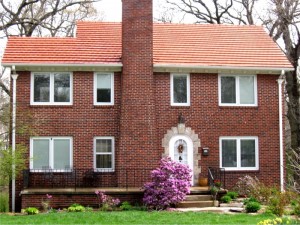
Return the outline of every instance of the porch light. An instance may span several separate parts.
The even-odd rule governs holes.
[[[202,147],[202,155],[204,156],[208,156],[209,154],[209,148],[208,147],[204,147],[203,149]]]

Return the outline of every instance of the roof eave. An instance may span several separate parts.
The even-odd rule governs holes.
[[[122,71],[122,67],[123,67],[122,63],[91,63],[87,64],[65,63],[56,64],[52,63],[43,63],[45,64],[39,63],[5,63],[5,62],[1,65],[5,67],[10,67],[15,66],[16,71],[58,71],[62,72],[63,71],[103,71],[114,72],[118,72]]]
[[[294,68],[290,67],[256,67],[234,66],[212,66],[192,65],[188,65],[168,64],[164,64],[156,63],[158,64],[154,64],[154,72],[163,72],[184,73],[215,73],[236,74],[236,73],[243,74],[272,74],[277,75],[281,74],[282,70],[286,71],[294,71]]]

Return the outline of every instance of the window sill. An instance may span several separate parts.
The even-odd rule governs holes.
[[[97,173],[102,173],[109,172],[107,173],[115,172],[115,170],[113,169],[94,169],[94,172]]]

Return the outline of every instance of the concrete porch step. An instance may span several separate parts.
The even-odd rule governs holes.
[[[208,201],[212,200],[212,196],[210,195],[202,194],[204,195],[197,195],[191,194],[193,195],[187,195],[184,201]]]
[[[211,201],[186,201],[180,202],[177,206],[177,208],[191,208],[195,207],[200,208],[209,207],[213,207],[214,205],[214,204],[213,200],[209,200]]]

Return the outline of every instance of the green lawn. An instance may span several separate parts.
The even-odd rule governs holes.
[[[73,224],[257,224],[259,221],[270,218],[275,218],[274,216],[267,214],[254,215],[244,214],[222,214],[216,213],[184,212],[171,212],[163,211],[159,212],[135,211],[105,212],[98,212],[72,213],[60,213],[42,214],[27,216],[29,215],[21,215],[11,216],[13,215],[0,214],[0,224]]]

